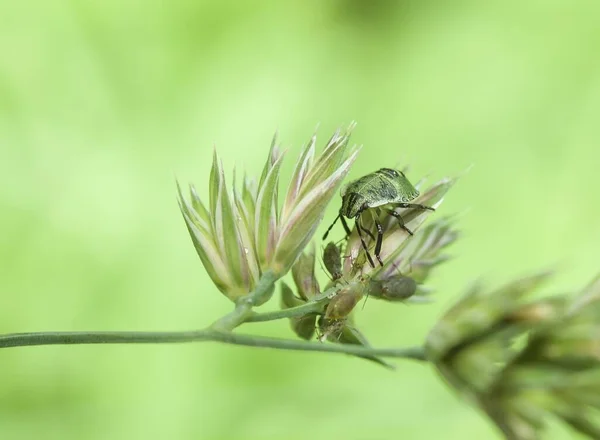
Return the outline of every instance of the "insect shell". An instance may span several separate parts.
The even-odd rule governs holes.
[[[402,171],[386,168],[381,169],[351,182],[342,189],[342,205],[336,218],[324,234],[323,239],[324,241],[339,218],[348,237],[352,233],[345,218],[354,219],[357,232],[369,263],[373,268],[375,266],[364,238],[364,234],[368,235],[372,240],[376,240],[374,253],[379,263],[383,266],[380,254],[383,236],[383,227],[375,217],[374,221],[377,231],[377,239],[370,230],[363,226],[361,220],[361,214],[367,210],[375,209],[378,215],[382,210],[397,219],[400,226],[411,235],[413,234],[404,224],[402,217],[394,208],[414,208],[422,210],[435,210],[430,207],[410,202],[419,196],[419,191],[411,184]]]
[[[407,203],[413,200],[419,196],[419,192],[408,180],[402,171],[387,168],[383,168],[373,173],[369,174],[351,182],[342,189],[342,206],[339,213],[348,218],[354,218],[367,208],[374,208],[389,204],[394,204]]]

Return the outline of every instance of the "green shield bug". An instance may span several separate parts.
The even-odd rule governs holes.
[[[374,172],[351,182],[342,189],[342,205],[337,216],[323,236],[324,241],[339,218],[348,237],[351,233],[345,218],[354,219],[357,232],[371,268],[375,266],[369,251],[363,233],[375,240],[374,235],[362,225],[361,216],[366,210],[375,209],[378,215],[382,210],[397,219],[401,227],[412,236],[413,233],[405,225],[401,216],[394,208],[412,208],[424,210],[434,210],[434,208],[410,202],[419,196],[419,191],[411,184],[402,171],[388,168],[382,168]],[[374,220],[377,231],[376,243],[374,253],[379,263],[383,266],[380,254],[383,236],[383,227],[375,215]]]

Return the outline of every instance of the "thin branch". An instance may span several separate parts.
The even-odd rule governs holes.
[[[253,312],[253,307],[264,302],[272,292],[276,277],[270,273],[265,273],[254,291],[237,301],[235,309],[230,313],[219,319],[206,329],[189,331],[169,332],[54,332],[19,333],[0,335],[0,348],[49,345],[96,344],[185,343],[211,341],[237,345],[287,350],[341,353],[366,357],[392,357],[428,361],[422,347],[380,349],[357,345],[343,344],[332,344],[232,333],[233,329],[246,322],[261,322],[303,316],[309,313],[317,313],[322,311],[327,295],[323,294],[312,302],[284,310],[261,313]]]
[[[253,314],[252,308],[265,302],[269,298],[273,291],[274,285],[278,278],[273,272],[269,271],[263,274],[260,279],[254,290],[248,294],[240,298],[236,303],[235,309],[230,313],[222,317],[216,321],[210,326],[213,330],[222,331],[230,331],[242,324]]]
[[[269,348],[284,350],[307,351],[341,353],[352,355],[388,357],[427,361],[423,347],[393,348],[380,349],[355,345],[332,344],[275,338],[219,331],[209,328],[202,330],[175,332],[55,332],[17,333],[0,335],[0,348],[49,345],[92,344],[163,343],[182,343],[212,341],[236,345]]]
[[[286,309],[263,313],[255,312],[246,318],[244,322],[262,322],[288,318],[300,317],[312,313],[322,312],[324,305],[324,301],[319,302],[312,302],[293,307]]]
[[[329,288],[314,298],[308,303],[286,309],[263,313],[251,311],[254,306],[263,302],[267,295],[271,294],[273,286],[277,279],[271,272],[267,272],[262,276],[260,281],[254,291],[238,300],[235,309],[230,313],[216,321],[211,326],[212,329],[222,331],[230,331],[244,323],[251,322],[261,322],[305,316],[306,314],[322,312],[325,304],[336,292],[339,288],[334,286]]]
[[[263,273],[258,283],[253,291],[247,295],[241,298],[238,302],[238,307],[242,303],[247,303],[251,307],[260,305],[267,301],[272,295],[275,282],[278,280],[278,276],[271,271]]]

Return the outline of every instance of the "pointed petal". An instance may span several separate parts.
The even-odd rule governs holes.
[[[282,213],[281,217],[283,222],[288,216],[292,209],[302,187],[304,181],[308,173],[315,152],[316,136],[314,134],[310,141],[303,150],[296,164],[295,168],[282,209]]]
[[[198,215],[206,225],[211,225],[211,220],[209,211],[206,208],[199,197],[195,188],[194,185],[190,185],[190,195],[193,209]]]
[[[215,240],[221,244],[222,255],[236,285],[248,288],[248,268],[247,257],[240,236],[238,229],[238,224],[234,216],[232,205],[227,189],[222,168],[223,167],[219,166],[219,173],[221,176],[219,180],[220,185],[217,196],[217,201],[214,214],[216,228],[215,235]]]
[[[255,228],[255,205],[257,196],[254,181],[250,180],[245,177],[242,188],[241,200],[244,206],[244,210],[247,214],[248,223],[249,227],[253,235]]]
[[[245,210],[246,208],[241,200],[239,195],[235,189],[233,194],[234,200],[234,216],[238,229],[243,251],[245,255],[246,264],[244,267],[248,271],[245,277],[248,281],[248,285],[252,288],[257,284],[260,277],[260,269],[258,263],[258,258],[254,244],[254,232],[252,228],[253,220]]]
[[[284,273],[288,270],[311,239],[322,219],[327,206],[358,154],[359,150],[356,150],[343,164],[324,181],[307,193],[301,200],[297,201],[296,205],[284,224],[281,225],[281,231],[272,268],[277,273]]]
[[[274,165],[279,159],[281,155],[280,149],[277,141],[278,133],[276,132],[273,137],[269,151],[268,158],[263,169],[259,182],[259,189],[263,186],[265,180],[269,172]]]
[[[216,148],[213,151],[213,160],[209,180],[209,199],[210,211],[213,216],[211,219],[213,227],[213,232],[216,232],[214,221],[214,214],[216,211],[217,200],[220,186],[221,186],[220,177],[221,179],[221,174],[219,168],[219,159],[216,152]]]
[[[218,289],[227,295],[232,284],[231,280],[225,264],[222,260],[219,252],[212,239],[210,232],[192,219],[193,211],[182,196],[180,188],[178,188],[179,193],[178,202],[189,233],[195,248],[207,272]]]
[[[274,211],[277,205],[277,188],[279,177],[279,173],[283,156],[280,156],[269,170],[260,188],[256,203],[255,222],[255,226],[256,248],[261,268],[266,267],[272,256],[273,252],[273,238],[276,233],[276,218],[274,218]]]
[[[333,173],[340,165],[346,155],[346,151],[350,136],[350,131],[346,131],[343,135],[338,131],[331,139],[328,145],[317,159],[315,166],[311,169],[302,186],[299,197],[304,197],[309,191],[320,183]]]

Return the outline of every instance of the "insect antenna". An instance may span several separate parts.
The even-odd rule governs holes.
[[[337,221],[341,219],[342,221],[343,222],[344,222],[343,218],[341,218],[342,214],[340,213],[338,213],[338,214],[334,220],[330,225],[324,234],[322,238],[323,242],[327,237],[331,230],[337,222]]]

